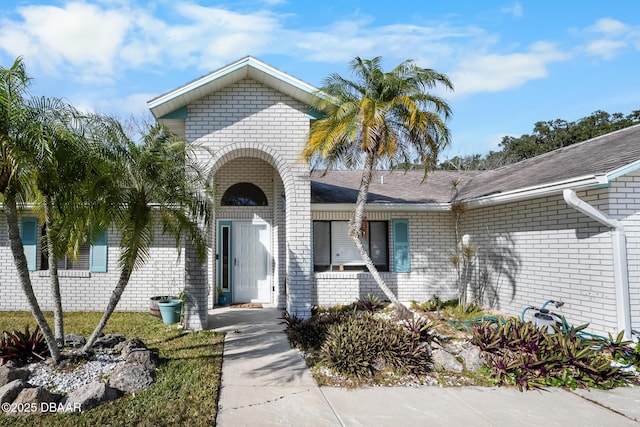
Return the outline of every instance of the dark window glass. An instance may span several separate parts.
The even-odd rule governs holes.
[[[250,183],[237,183],[228,188],[224,194],[221,201],[222,206],[268,206],[267,199],[263,191],[255,185]]]

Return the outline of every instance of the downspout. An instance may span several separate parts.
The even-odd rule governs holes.
[[[579,198],[573,190],[569,189],[564,189],[563,194],[564,200],[569,206],[595,220],[611,229],[612,236],[614,274],[614,281],[616,297],[616,304],[617,324],[618,332],[624,330],[624,339],[628,340],[632,339],[631,312],[630,306],[628,264],[627,259],[626,237],[624,228],[621,222],[613,218],[609,218],[606,214]]]

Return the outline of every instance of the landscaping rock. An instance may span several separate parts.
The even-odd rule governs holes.
[[[115,400],[118,396],[118,392],[107,384],[98,380],[96,380],[79,388],[69,394],[65,403],[65,407],[70,408],[74,408],[79,407],[81,411],[90,409],[106,402]]]
[[[27,416],[37,412],[41,412],[42,408],[49,407],[45,404],[58,403],[63,397],[61,394],[53,393],[42,387],[30,387],[22,389],[13,402],[17,410],[23,408],[21,412],[12,413],[12,415],[16,415]]]
[[[147,349],[146,345],[138,338],[132,338],[122,342],[118,344],[114,347],[115,350],[120,351],[122,357],[126,360],[130,352],[135,349]]]
[[[23,389],[32,387],[30,384],[20,379],[16,379],[6,384],[0,388],[0,403],[12,403]]]
[[[159,358],[158,353],[147,349],[132,349],[127,356],[126,363],[138,363],[146,367],[147,369],[154,370],[158,367],[159,362]]]
[[[432,362],[434,366],[437,371],[447,371],[452,372],[459,373],[463,372],[464,368],[462,364],[457,360],[455,356],[442,349],[435,349],[432,354]]]
[[[3,386],[13,381],[18,379],[25,380],[29,377],[30,373],[28,369],[21,368],[17,368],[12,365],[7,364],[0,367],[0,386]]]
[[[475,372],[481,367],[485,365],[485,362],[481,355],[480,349],[476,345],[468,348],[463,349],[460,353],[460,357],[463,357],[465,367],[468,371]]]
[[[77,334],[67,334],[64,338],[64,342],[65,346],[71,347],[74,348],[78,348],[82,346],[86,343],[86,340],[84,336]]]
[[[125,341],[125,337],[121,335],[117,334],[107,334],[97,338],[93,346],[95,348],[113,348],[117,346],[121,342]]]
[[[139,363],[127,363],[120,365],[113,370],[109,379],[109,385],[114,388],[126,392],[138,392],[147,389],[154,381],[154,371]]]
[[[14,368],[16,368],[20,367],[14,360],[6,359],[0,359],[0,367],[3,366]]]

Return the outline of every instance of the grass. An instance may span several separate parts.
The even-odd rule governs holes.
[[[147,390],[134,394],[127,394],[117,400],[77,414],[53,414],[32,416],[20,419],[11,418],[0,415],[0,425],[49,426],[89,426],[106,425],[110,426],[129,425],[145,426],[172,425],[208,426],[215,425],[219,392],[224,335],[209,331],[185,332],[173,326],[164,325],[160,319],[154,318],[147,313],[117,313],[113,314],[103,333],[117,333],[129,338],[138,337],[150,348],[159,351],[160,365],[156,372],[156,382]],[[101,313],[75,312],[65,314],[65,333],[77,333],[88,337],[99,320]],[[0,312],[0,330],[24,330],[25,324],[35,328],[35,321],[29,312]],[[48,321],[52,324],[52,315],[48,314]]]

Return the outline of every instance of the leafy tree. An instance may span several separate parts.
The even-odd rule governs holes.
[[[428,92],[439,84],[452,91],[453,87],[447,76],[430,69],[420,68],[410,60],[404,61],[387,73],[382,70],[380,56],[366,61],[357,56],[350,64],[355,80],[348,80],[336,74],[330,75],[325,81],[314,107],[323,113],[325,117],[313,122],[303,155],[308,160],[320,155],[329,167],[343,165],[350,167],[364,165],[353,218],[350,224],[349,233],[360,253],[365,264],[381,289],[394,304],[402,317],[410,314],[382,279],[363,244],[363,220],[369,185],[377,162],[387,162],[410,163],[417,153],[425,172],[435,167],[438,154],[451,138],[445,122],[451,115],[450,107],[444,100]]]
[[[515,162],[526,159],[577,143],[640,123],[640,110],[635,111],[625,117],[620,113],[611,114],[598,110],[590,115],[575,122],[569,122],[559,119],[535,123],[532,135],[525,134],[518,138],[508,136],[504,137],[501,143],[502,151]]]
[[[487,170],[494,169],[577,143],[640,123],[640,110],[636,110],[625,116],[620,113],[611,114],[598,110],[590,115],[575,122],[570,122],[560,119],[536,122],[532,134],[524,134],[519,137],[505,136],[500,143],[501,150],[490,152],[484,156],[478,154],[463,156],[456,156],[439,164],[437,169],[446,170]]]
[[[139,145],[128,138],[119,123],[112,119],[96,137],[106,143],[105,164],[111,169],[103,171],[111,175],[111,179],[103,179],[104,185],[100,186],[103,197],[102,210],[95,210],[95,220],[108,221],[120,234],[120,276],[103,315],[84,347],[84,351],[88,351],[98,338],[117,305],[135,269],[140,266],[148,259],[153,237],[154,218],[159,218],[165,232],[175,237],[178,248],[183,239],[189,239],[194,246],[201,261],[205,259],[207,246],[206,234],[203,230],[210,223],[212,208],[206,169],[199,163],[194,155],[194,146],[186,143],[170,133],[161,125],[150,126]]]

